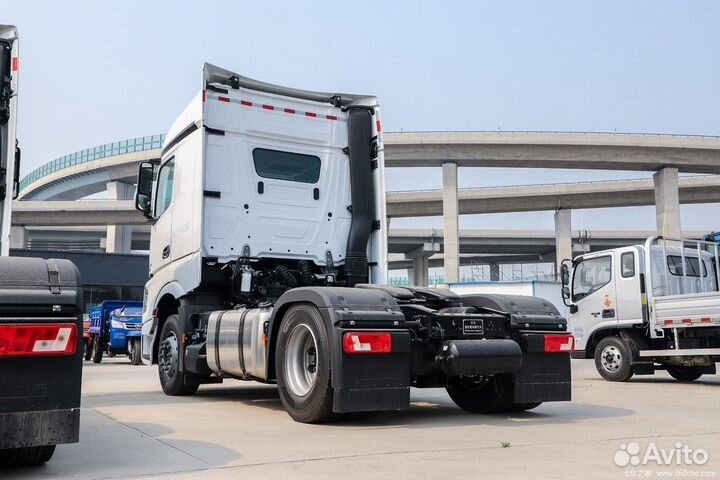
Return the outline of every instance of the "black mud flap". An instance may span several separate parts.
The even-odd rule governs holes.
[[[523,360],[521,368],[513,373],[514,393],[514,402],[519,403],[529,403],[559,401],[571,401],[571,362],[569,353],[544,353],[544,334],[521,334],[519,343],[523,351]]]

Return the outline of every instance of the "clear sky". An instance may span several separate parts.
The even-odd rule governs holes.
[[[100,143],[163,132],[200,87],[200,68],[204,60],[265,81],[309,89],[368,92],[380,96],[385,130],[542,130],[720,134],[720,61],[720,1],[701,1],[444,1],[208,2],[172,1],[61,1],[2,0],[2,22],[17,24],[21,37],[21,92],[19,137],[23,148],[23,174],[56,157]],[[649,177],[648,173],[544,170],[461,169],[461,186],[502,185]],[[649,208],[574,211],[572,228],[623,229],[654,229],[654,210]],[[552,212],[463,217],[462,227],[552,229]],[[389,189],[439,188],[440,169],[411,172],[388,169]],[[718,229],[719,205],[682,207],[684,229]],[[411,225],[442,226],[442,219],[424,219]]]

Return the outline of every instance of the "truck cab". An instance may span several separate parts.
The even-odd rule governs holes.
[[[117,300],[107,300],[90,308],[90,325],[89,332],[91,336],[92,353],[91,357],[94,363],[100,363],[105,352],[110,356],[118,354],[125,354],[130,358],[132,364],[137,365],[141,364],[141,348],[140,344],[142,323],[142,302]]]
[[[715,362],[720,361],[720,308],[718,242],[676,238],[651,237],[643,244],[584,254],[563,264],[563,294],[570,311],[570,328],[576,340],[575,358],[594,358],[599,373],[610,381],[626,381],[635,374],[652,374],[657,370],[667,370],[674,377],[685,380],[715,372]]]

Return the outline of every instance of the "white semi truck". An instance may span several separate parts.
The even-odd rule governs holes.
[[[679,381],[692,381],[704,374],[716,374],[716,362],[720,361],[720,273],[719,244],[715,242],[657,236],[648,238],[644,244],[589,253],[576,257],[570,267],[567,262],[562,265],[563,293],[570,311],[569,323],[576,342],[575,358],[594,358],[596,367],[602,377],[610,381],[626,381],[634,375],[654,374],[656,370],[665,370]]]
[[[543,402],[570,400],[570,353],[573,343],[564,319],[551,304],[534,298],[492,295],[459,297],[448,290],[386,287],[387,252],[382,129],[378,101],[374,96],[306,91],[266,84],[208,64],[204,65],[201,90],[168,131],[160,162],[141,164],[135,205],[151,220],[150,279],[146,284],[143,321],[142,353],[145,363],[158,363],[160,384],[167,395],[193,394],[200,384],[220,382],[228,378],[277,383],[284,408],[299,422],[320,422],[346,414],[409,408],[410,387],[445,387],[456,404],[472,413],[528,410]]]

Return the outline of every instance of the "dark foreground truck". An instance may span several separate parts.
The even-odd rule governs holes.
[[[16,147],[15,136],[19,63],[17,30],[12,26],[0,25],[0,258],[0,366],[0,467],[34,465],[49,461],[57,444],[78,442],[82,359],[82,292],[78,271],[68,260],[47,260],[31,258],[8,258],[12,198],[17,195],[20,152]]]
[[[469,412],[488,413],[526,410],[545,402],[571,400],[570,355],[574,343],[564,320],[550,303],[533,297],[490,295],[460,297],[445,289],[386,287],[387,253],[383,147],[379,105],[374,96],[304,91],[263,83],[205,64],[202,89],[169,130],[160,162],[140,165],[136,205],[151,222],[150,273],[144,306],[142,350],[145,363],[158,363],[160,384],[167,395],[192,395],[202,383],[216,383],[228,378],[277,383],[283,405],[294,420],[318,423],[352,413],[408,409],[411,387],[445,387],[456,404]]]

